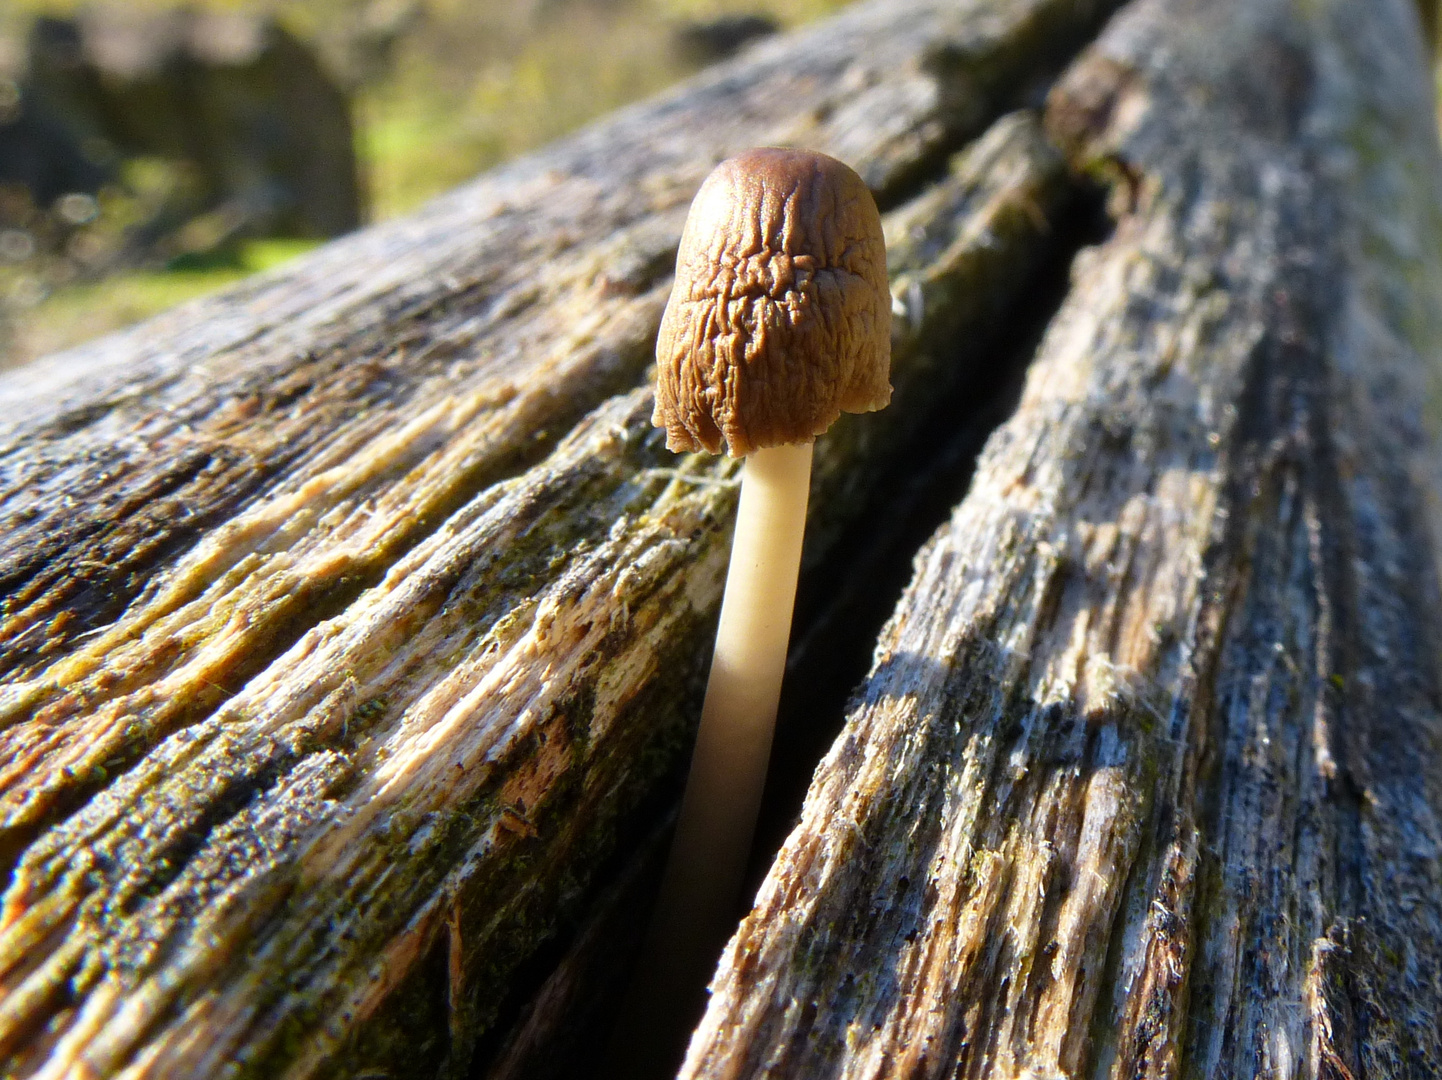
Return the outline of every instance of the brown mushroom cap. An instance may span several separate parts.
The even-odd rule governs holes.
[[[826,430],[841,413],[882,409],[890,400],[890,297],[880,216],[866,184],[846,165],[821,153],[781,148],[759,148],[724,161],[710,174],[692,203],[679,247],[676,278],[662,321],[657,347],[658,372],[653,423],[667,429],[667,447],[674,451],[721,450],[738,457],[759,448],[808,441]]]

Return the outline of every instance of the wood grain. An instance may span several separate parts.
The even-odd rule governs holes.
[[[1442,839],[1438,432],[1442,429],[1442,183],[1430,75],[1413,3],[1136,0],[1051,93],[1047,119],[1076,166],[1111,180],[1115,235],[1076,260],[1072,290],[1034,361],[1019,408],[987,444],[969,494],[925,548],[840,737],[816,775],[803,812],[714,976],[710,1009],[693,1038],[682,1077],[1432,1077],[1442,1070]]]
[[[897,403],[879,419],[840,426],[817,455],[813,551],[822,553],[967,359],[954,333],[982,341],[1044,256],[1071,189],[1059,157],[1024,113],[1001,119],[948,170],[946,158],[1078,45],[1103,12],[1090,2],[865,4],[819,30],[785,40],[446,197],[414,217],[338,242],[281,274],[0,380],[0,671],[0,845],[9,873],[0,920],[0,1058],[16,1077],[463,1075],[512,975],[553,933],[583,917],[594,872],[616,845],[615,829],[683,753],[724,569],[734,494],[730,464],[667,455],[650,426],[644,378],[686,201],[715,159],[751,142],[804,141],[850,160],[930,246],[896,254],[898,304],[909,313],[896,344]]]

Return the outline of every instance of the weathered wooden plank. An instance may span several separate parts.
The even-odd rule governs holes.
[[[1073,289],[1036,358],[1019,409],[988,443],[970,493],[924,550],[842,734],[817,773],[802,815],[714,976],[711,1005],[691,1044],[683,1077],[1434,1076],[1442,1071],[1442,839],[1438,437],[1442,423],[1442,181],[1428,69],[1412,2],[1136,0],[1052,93],[1048,116],[1078,165],[1111,176],[1116,235],[1076,261]]]
[[[347,1075],[373,1068],[459,1075],[505,991],[505,976],[582,903],[589,876],[613,844],[615,823],[673,763],[686,738],[691,688],[716,607],[733,496],[730,464],[672,458],[652,433],[645,389],[605,401],[561,441],[533,436],[642,375],[686,195],[728,140],[759,141],[785,118],[840,149],[871,146],[861,165],[901,176],[973,123],[972,105],[941,102],[973,80],[995,98],[1041,71],[1051,44],[1083,32],[1093,7],[1050,3],[921,5],[894,25],[895,8],[871,8],[695,88],[704,110],[686,95],[625,116],[548,156],[573,162],[572,179],[521,166],[494,182],[528,210],[534,253],[502,266],[507,241],[524,257],[521,230],[467,209],[489,182],[282,279],[150,329],[159,357],[144,358],[139,334],[79,360],[79,387],[9,423],[6,510],[31,529],[12,534],[0,811],[12,871],[0,925],[0,1053],[17,1076]],[[1024,114],[1001,120],[938,186],[890,219],[927,241],[896,245],[903,333],[896,346],[897,404],[870,424],[838,427],[815,470],[817,543],[822,548],[943,388],[964,374],[954,336],[982,337],[1028,280],[1069,191],[1059,158]],[[419,282],[448,301],[398,309],[408,273],[445,274],[464,249],[468,232],[510,288]],[[598,275],[647,236],[640,284]],[[627,196],[596,181],[602,168],[640,169],[627,147],[651,163]],[[438,247],[395,270],[381,256],[420,235]],[[594,232],[573,257],[555,249],[565,218]],[[617,199],[651,199],[628,221],[590,217]],[[654,151],[620,135],[675,124]],[[56,564],[80,580],[68,596],[41,580]],[[542,196],[570,184],[592,201],[558,207]],[[243,346],[221,314],[252,307]],[[292,292],[335,290],[306,315]],[[879,129],[860,110],[875,93],[890,126]],[[833,85],[855,71],[876,73],[869,90]],[[812,111],[830,95],[848,99],[819,121]],[[690,130],[719,108],[721,134]],[[864,36],[870,44],[861,68],[845,53]],[[779,70],[764,95],[754,80]]]
[[[343,515],[318,532],[292,520],[283,547],[294,559],[345,560],[350,581],[370,581],[424,530],[482,486],[539,457],[586,409],[637,381],[650,356],[649,329],[663,295],[689,197],[716,159],[754,143],[802,141],[853,162],[885,197],[935,165],[1076,45],[1104,6],[1093,0],[915,0],[902,6],[867,5],[796,42],[778,41],[658,102],[629,110],[550,150],[491,174],[402,221],[357,234],[270,278],[0,380],[0,531],[13,538],[0,565],[0,672],[31,676],[76,637],[108,623],[156,576],[205,539],[246,514],[248,541],[211,554],[205,575],[172,574],[187,583],[173,605],[205,589],[277,529],[264,510],[305,485],[307,513]],[[404,498],[403,518],[357,510],[382,492]],[[274,605],[273,634],[294,639],[287,607]]]

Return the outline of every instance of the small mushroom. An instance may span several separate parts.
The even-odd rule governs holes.
[[[724,161],[710,174],[692,203],[678,251],[676,278],[658,335],[656,402],[652,422],[667,430],[667,447],[674,451],[722,450],[737,458],[761,449],[807,444],[830,427],[842,412],[870,412],[887,406],[891,393],[889,378],[891,302],[879,212],[865,182],[845,164],[818,152],[760,147]]]
[[[689,1011],[729,927],[748,856],[764,782],[786,654],[804,531],[813,443],[842,413],[875,411],[888,404],[891,305],[880,216],[867,186],[848,166],[821,153],[761,147],[727,160],[710,174],[692,204],[678,251],[676,278],[658,335],[655,424],[666,428],[668,449],[746,456],[729,570],[701,723],[671,854],[636,987],[654,1021],[669,1008]]]

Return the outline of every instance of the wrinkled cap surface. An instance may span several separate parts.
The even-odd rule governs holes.
[[[680,244],[675,282],[663,317],[657,345],[658,374],[653,422],[667,430],[667,447],[674,451],[721,450],[738,457],[759,448],[807,441],[824,432],[842,412],[868,412],[889,403],[890,327],[891,305],[880,216],[866,184],[845,164],[816,152],[762,147],[724,161],[710,174],[693,201]]]

